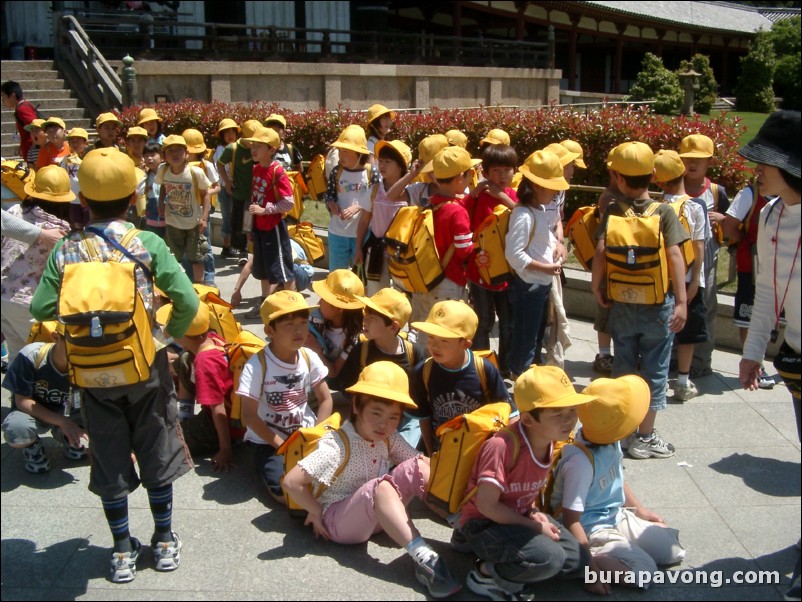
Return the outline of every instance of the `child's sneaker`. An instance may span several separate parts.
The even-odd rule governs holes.
[[[613,356],[609,355],[605,355],[597,354],[594,360],[592,367],[594,371],[598,373],[606,376],[610,376],[612,372],[613,364]]]
[[[676,385],[674,388],[674,399],[678,401],[683,402],[687,401],[697,396],[699,392],[696,386],[690,381],[688,381],[687,385]]]
[[[658,458],[668,458],[674,456],[675,450],[673,445],[664,441],[656,431],[652,431],[650,438],[645,438],[639,435],[631,442],[627,450],[628,454],[633,458],[637,459]]]
[[[461,583],[455,579],[441,558],[437,554],[432,554],[428,560],[422,564],[415,563],[415,574],[418,581],[422,584],[426,586],[431,596],[435,598],[445,598],[454,594],[461,590]]]
[[[182,545],[180,538],[174,530],[171,534],[172,541],[168,542],[161,542],[153,540],[151,542],[155,563],[155,569],[158,571],[172,571],[178,568],[180,563],[180,552]]]
[[[498,585],[492,577],[483,575],[479,569],[477,561],[476,567],[469,573],[466,582],[469,590],[475,594],[489,598],[494,601],[531,600],[535,599],[533,594],[521,592],[519,593],[512,593],[505,590]]]
[[[49,461],[46,456],[41,440],[38,438],[30,447],[23,448],[24,464],[25,471],[35,474],[47,473],[51,468]]]
[[[758,388],[765,390],[772,390],[776,383],[772,377],[768,375],[763,366],[761,366],[760,371],[758,375]]]
[[[130,538],[132,550],[129,552],[113,552],[110,564],[110,578],[113,583],[126,583],[134,580],[136,576],[136,564],[141,548],[140,542],[135,537]]]
[[[74,461],[81,461],[87,458],[88,452],[87,448],[83,445],[79,446],[80,447],[66,446],[64,447],[63,454],[66,459]]]

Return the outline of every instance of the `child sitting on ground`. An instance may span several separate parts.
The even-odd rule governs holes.
[[[48,472],[51,467],[39,435],[50,430],[56,439],[64,444],[63,455],[70,460],[79,461],[86,458],[87,450],[80,440],[86,438],[80,411],[80,397],[72,395],[68,378],[68,366],[63,326],[56,323],[52,343],[35,342],[24,346],[11,364],[2,386],[13,394],[12,409],[3,421],[2,430],[10,447],[23,449],[24,469],[33,474]]]
[[[648,412],[651,395],[649,385],[638,375],[626,375],[615,379],[599,378],[582,392],[594,399],[578,408],[578,417],[582,424],[574,443],[566,445],[555,469],[554,488],[551,498],[551,508],[561,509],[561,521],[592,556],[590,567],[592,571],[656,572],[659,566],[676,564],[684,558],[686,552],[679,543],[677,529],[668,528],[660,516],[642,506],[624,481],[620,442],[635,430]]]
[[[517,415],[503,380],[496,367],[486,358],[475,357],[470,350],[479,320],[470,306],[462,301],[447,300],[436,303],[429,313],[426,322],[413,322],[410,326],[427,334],[427,350],[431,357],[416,367],[411,381],[413,398],[416,402],[423,440],[428,454],[436,450],[437,441],[434,434],[440,425],[461,414],[469,413],[488,403],[508,401],[513,408],[513,415]]]
[[[383,530],[399,545],[404,547],[415,563],[415,574],[418,581],[426,586],[433,598],[443,598],[458,592],[462,586],[452,575],[441,558],[421,536],[410,520],[406,507],[414,497],[421,499],[429,476],[429,461],[403,440],[396,430],[405,408],[416,408],[409,394],[408,378],[402,368],[392,362],[380,361],[367,366],[360,374],[358,382],[346,390],[354,395],[351,420],[345,423],[339,431],[326,434],[320,441],[316,450],[297,464],[285,477],[283,487],[308,513],[305,524],[311,525],[316,536],[344,544],[361,543]],[[324,491],[315,496],[321,485]]]
[[[302,347],[307,339],[309,312],[315,306],[309,306],[300,293],[283,290],[269,296],[261,306],[262,319],[269,342],[262,352],[254,354],[243,367],[237,392],[242,398],[242,416],[247,429],[244,440],[253,444],[254,462],[261,478],[272,498],[283,505],[285,500],[280,483],[283,472],[283,459],[275,453],[289,435],[299,428],[310,426],[327,418],[332,412],[332,398],[325,380],[327,369],[315,352]],[[308,404],[309,395],[313,392],[318,403],[317,418]]]
[[[514,399],[522,414],[518,422],[487,440],[482,444],[465,492],[477,491],[465,502],[460,515],[459,532],[479,559],[467,579],[468,588],[474,593],[496,600],[532,600],[532,584],[554,577],[580,579],[591,558],[574,536],[550,517],[534,509],[534,504],[548,476],[552,464],[553,442],[567,439],[577,423],[577,408],[592,401],[593,396],[576,393],[567,375],[561,368],[532,366],[519,377],[514,386]]]

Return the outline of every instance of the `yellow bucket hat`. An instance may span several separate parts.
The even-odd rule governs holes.
[[[360,154],[370,154],[367,145],[367,141],[364,129],[360,125],[352,124],[345,128],[341,133],[336,141],[331,145],[335,147],[353,151]]]
[[[579,143],[573,140],[568,139],[560,142],[560,144],[571,152],[579,154],[575,161],[575,166],[585,170],[587,167],[583,159],[584,155],[584,151]]]
[[[388,142],[384,140],[379,140],[374,147],[374,153],[377,158],[382,149],[388,147],[392,149],[399,157],[404,167],[408,167],[412,160],[412,155],[410,147],[400,140],[395,140]]]
[[[517,169],[525,178],[547,189],[556,191],[563,190],[568,190],[570,186],[563,176],[563,167],[557,155],[551,151],[545,150],[534,151],[525,161],[524,164]]]
[[[683,175],[686,170],[685,166],[680,156],[676,151],[663,149],[657,152],[654,159],[655,179],[656,182],[669,182]]]
[[[364,285],[359,277],[348,269],[339,269],[331,272],[324,281],[313,281],[312,286],[315,293],[333,306],[343,309],[361,309],[365,304],[356,296],[364,296]]]
[[[445,300],[433,305],[425,322],[412,322],[411,327],[424,333],[444,338],[454,338],[470,340],[474,338],[478,324],[478,316],[471,307],[463,301]]]
[[[582,393],[595,397],[594,401],[578,408],[578,416],[582,424],[583,435],[590,442],[600,444],[610,444],[622,439],[632,433],[644,419],[649,409],[651,395],[649,386],[644,379],[636,375],[626,375],[614,379],[608,378],[600,378],[593,381]]]
[[[584,393],[577,393],[565,371],[555,366],[539,366],[533,365],[518,377],[514,385],[514,401],[520,412],[529,412],[535,409],[580,406],[591,402],[597,398],[586,389]]]
[[[388,361],[378,361],[367,366],[361,371],[356,384],[347,388],[346,392],[366,395],[396,402],[411,408],[418,408],[409,395],[409,380],[406,372],[398,364]]]
[[[137,123],[138,126],[146,122],[153,121],[163,121],[161,117],[157,113],[155,109],[151,108],[144,108],[139,112],[139,117]]]
[[[203,302],[199,302],[197,312],[185,334],[187,336],[199,336],[204,334],[209,331],[210,325],[210,314],[208,305]],[[168,323],[173,309],[173,303],[168,303],[159,308],[156,313],[156,321],[164,327]]]
[[[367,111],[367,123],[368,125],[375,120],[388,113],[393,121],[396,117],[396,113],[383,105],[379,104],[373,104]]]
[[[309,310],[319,307],[316,305],[308,305],[303,295],[295,291],[282,290],[268,296],[262,304],[260,308],[260,313],[262,320],[265,325],[281,316],[300,311]]]
[[[123,123],[114,113],[108,112],[99,115],[96,120],[95,125],[96,128],[106,123],[111,122],[115,123],[119,126],[123,126]]]
[[[182,136],[185,140],[188,152],[193,153],[205,153],[207,149],[203,135],[199,130],[192,128],[182,131]]]
[[[90,151],[84,158],[78,171],[78,180],[81,193],[88,199],[96,201],[111,201],[131,196],[137,187],[139,181],[134,163],[128,155],[119,151],[115,148],[102,148]]]
[[[230,118],[223,118],[220,122],[216,131],[215,134],[218,135],[223,131],[227,129],[236,129],[239,133],[240,127],[234,120]]]
[[[41,200],[60,203],[73,201],[76,197],[70,187],[70,179],[66,170],[57,165],[47,165],[36,172],[35,176],[24,185],[24,192],[30,197]]]
[[[579,153],[573,152],[566,147],[559,143],[551,143],[543,149],[552,152],[558,156],[561,165],[564,167],[568,165],[579,157]]]

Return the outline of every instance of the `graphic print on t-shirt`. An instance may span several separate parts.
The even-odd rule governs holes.
[[[192,195],[192,183],[183,183],[165,182],[164,184],[166,191],[166,205],[169,212],[184,217],[192,217],[194,209],[192,205],[193,200]]]

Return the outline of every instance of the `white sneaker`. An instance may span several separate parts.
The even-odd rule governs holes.
[[[683,402],[687,401],[695,397],[699,394],[698,390],[694,383],[689,380],[686,386],[676,385],[674,388],[674,399],[678,401]]]

